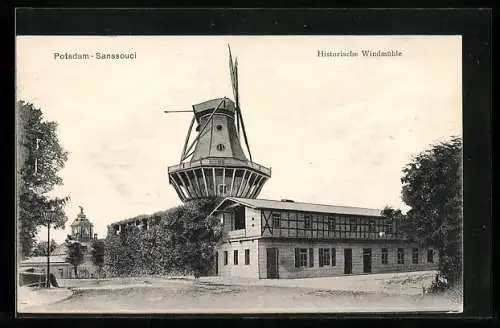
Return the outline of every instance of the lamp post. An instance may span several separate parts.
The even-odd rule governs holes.
[[[47,266],[46,283],[46,287],[50,289],[50,281],[49,277],[50,273],[50,227],[52,219],[53,219],[54,213],[49,211],[44,213],[45,220],[47,225]]]

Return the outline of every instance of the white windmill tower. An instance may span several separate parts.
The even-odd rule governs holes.
[[[226,97],[209,100],[192,106],[193,115],[183,147],[180,163],[168,168],[169,181],[183,202],[191,199],[209,197],[224,197],[228,196],[248,198],[256,198],[267,180],[271,177],[271,169],[253,162],[239,102],[238,87],[238,65],[237,58],[233,64],[230,47],[229,49],[229,62],[234,101]],[[241,143],[241,136],[243,136],[248,156],[244,152]],[[196,137],[190,142],[195,122]],[[164,111],[167,113],[192,111]]]

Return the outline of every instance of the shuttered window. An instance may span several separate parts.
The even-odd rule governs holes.
[[[245,265],[249,265],[250,263],[250,249],[245,249]]]
[[[336,250],[337,249],[333,248],[331,250],[331,264],[332,266],[336,266]]]
[[[404,249],[402,248],[398,248],[397,251],[397,264],[404,264]]]
[[[412,264],[418,264],[418,248],[413,248],[412,251]]]
[[[307,249],[305,248],[295,248],[295,267],[306,267],[308,262],[307,261]]]
[[[319,257],[318,258],[319,262],[319,266],[321,267],[330,265],[330,249],[328,248],[320,248],[318,249],[318,253]]]
[[[314,250],[313,248],[309,248],[309,267],[313,267],[314,265]]]

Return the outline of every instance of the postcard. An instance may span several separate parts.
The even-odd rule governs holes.
[[[307,313],[462,312],[462,38],[458,35],[409,35],[151,36],[22,36],[16,36],[17,246],[17,309],[19,313],[157,314],[174,313]]]

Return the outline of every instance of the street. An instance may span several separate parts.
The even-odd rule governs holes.
[[[72,297],[53,304],[28,307],[23,312],[38,313],[280,313],[357,312],[429,311],[456,311],[461,309],[461,305],[442,295],[426,295],[402,292],[398,294],[381,291],[345,290],[335,290],[334,285],[321,288],[317,286],[310,287],[259,285],[257,280],[255,284],[245,283],[220,283],[204,280],[168,280],[150,279],[138,281],[128,281],[124,284],[118,285],[116,280],[90,286],[83,286],[77,289]],[[362,282],[366,284],[367,277]]]

